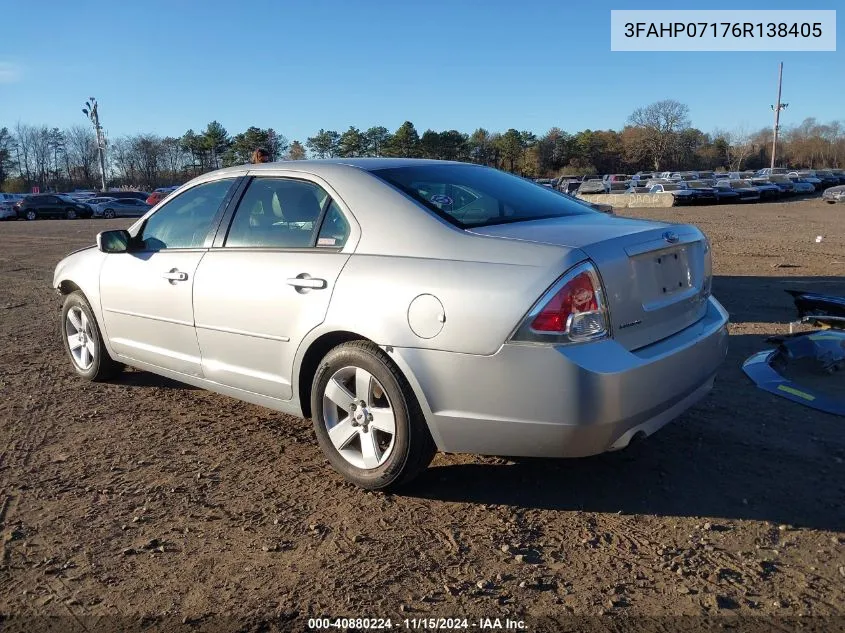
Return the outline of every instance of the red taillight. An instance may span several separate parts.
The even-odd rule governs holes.
[[[566,332],[570,316],[585,312],[593,312],[599,310],[599,300],[597,296],[597,290],[589,273],[585,271],[577,275],[569,281],[544,305],[541,310],[532,321],[531,328],[536,331],[562,333]]]
[[[596,268],[591,262],[586,261],[571,268],[538,300],[511,336],[510,341],[517,343],[535,343],[559,345],[597,340],[608,337],[609,317],[605,303],[601,282]]]

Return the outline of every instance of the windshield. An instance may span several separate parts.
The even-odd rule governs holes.
[[[691,188],[709,188],[708,184],[702,181],[690,181],[686,184]]]
[[[430,165],[426,164],[375,170],[370,173],[395,187],[444,219],[462,228],[466,228],[522,221],[597,213],[591,209],[557,193],[553,190],[498,170],[466,164]]]
[[[744,181],[738,180],[733,180],[735,181],[731,181],[731,186],[734,188],[750,188],[753,186],[748,183]]]

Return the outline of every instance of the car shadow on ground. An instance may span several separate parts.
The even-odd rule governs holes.
[[[174,389],[185,390],[197,390],[197,388],[191,385],[173,380],[169,378],[141,370],[128,368],[109,381],[110,384],[124,386],[137,387]]]
[[[411,496],[447,501],[554,510],[758,520],[811,528],[845,532],[845,419],[819,412],[761,391],[741,373],[741,363],[748,354],[732,352],[713,392],[698,405],[651,437],[620,451],[581,459],[471,458],[474,462],[431,466],[404,494]],[[767,348],[763,336],[750,336],[737,347],[752,352]]]
[[[580,459],[505,459],[475,458],[472,463],[433,465],[405,494],[429,499],[555,510],[759,520],[810,528],[845,532],[845,418],[825,414],[761,391],[742,373],[742,361],[755,352],[774,346],[765,339],[774,333],[774,325],[768,333],[731,335],[728,358],[720,370],[714,391],[698,405],[645,441],[618,452]],[[796,312],[790,296],[783,289],[803,289],[845,295],[845,280],[837,277],[718,277],[714,284],[714,294],[724,296],[733,322],[785,324],[795,319]]]

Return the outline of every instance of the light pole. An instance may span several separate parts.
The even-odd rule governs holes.
[[[775,166],[779,126],[779,117],[780,111],[786,109],[789,104],[787,103],[781,103],[782,75],[783,71],[783,62],[781,62],[779,66],[778,95],[776,105],[772,105],[771,108],[774,112],[774,118],[773,141],[772,150],[771,167],[773,170]]]
[[[104,157],[105,141],[99,121],[97,100],[91,96],[85,103],[86,107],[81,110],[91,121],[94,127],[96,135],[101,171],[102,192],[106,192],[106,181]]]

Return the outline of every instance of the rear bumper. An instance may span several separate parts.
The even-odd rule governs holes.
[[[478,356],[419,349],[395,349],[395,355],[417,391],[437,446],[441,451],[499,455],[554,457],[580,457],[625,447],[635,435],[649,435],[678,416],[710,392],[716,371],[727,354],[727,312],[711,297],[705,318],[675,335],[632,353],[613,340],[561,347],[507,344],[492,356]]]

